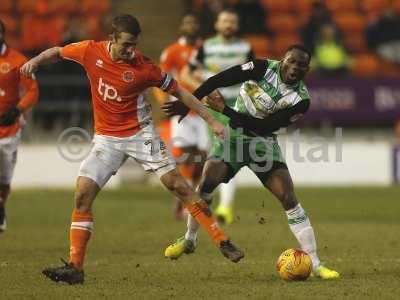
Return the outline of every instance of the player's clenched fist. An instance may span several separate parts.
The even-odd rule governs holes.
[[[32,59],[27,62],[20,68],[20,72],[25,76],[28,77],[32,77],[35,72],[36,72],[39,66],[39,64],[34,60],[36,59]]]
[[[215,135],[220,138],[223,139],[226,137],[226,131],[227,129],[224,125],[217,121],[215,121],[211,123],[210,126]]]
[[[225,107],[225,102],[224,98],[220,92],[218,90],[214,90],[213,92],[206,97],[206,103],[214,110],[222,113]]]

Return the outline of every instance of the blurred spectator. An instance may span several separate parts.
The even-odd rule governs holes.
[[[340,75],[344,75],[348,73],[350,64],[350,60],[346,50],[342,44],[338,32],[336,28],[333,24],[326,24],[321,27],[319,34],[319,37],[316,42],[314,52],[313,62],[313,66],[320,75],[335,76]]]
[[[218,15],[224,8],[224,1],[222,0],[205,0],[200,9],[202,10],[199,13],[200,25],[201,35],[204,36],[208,36],[214,34],[214,23]]]
[[[63,45],[67,45],[67,44],[89,39],[88,33],[84,23],[82,19],[78,18],[74,17],[76,18],[71,19],[64,33],[63,41]]]
[[[380,56],[385,59],[392,62],[400,63],[400,16],[394,9],[388,9],[383,13],[382,17],[368,25],[366,31],[366,37],[369,48],[376,52]]]
[[[330,13],[327,9],[324,3],[320,1],[313,2],[310,18],[305,27],[301,29],[300,34],[303,40],[304,45],[313,52],[315,45],[315,43],[318,37],[318,33],[319,33],[322,26],[328,23],[332,23],[332,19]]]
[[[232,8],[237,11],[239,15],[240,21],[240,29],[239,34],[260,34],[267,33],[270,37],[273,33],[266,26],[265,22],[267,13],[266,12],[266,8],[262,7],[259,0],[241,0],[236,3]]]

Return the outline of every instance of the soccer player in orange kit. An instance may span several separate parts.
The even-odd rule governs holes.
[[[129,156],[144,166],[145,170],[154,171],[166,187],[183,202],[185,207],[207,231],[224,256],[234,262],[238,261],[244,256],[243,252],[235,247],[221,229],[205,203],[198,196],[177,171],[175,163],[170,156],[155,130],[151,115],[151,107],[142,94],[148,87],[157,87],[173,95],[192,109],[208,122],[215,133],[222,138],[225,128],[209,114],[205,107],[191,94],[179,86],[173,78],[155,65],[136,48],[141,30],[138,20],[130,15],[123,15],[113,18],[111,41],[83,41],[62,47],[54,47],[46,50],[22,66],[21,72],[30,77],[41,65],[63,59],[69,59],[81,64],[85,69],[90,80],[95,128],[94,145],[91,151],[80,167],[75,196],[75,202],[70,230],[70,259],[63,266],[44,269],[42,273],[53,281],[62,281],[71,284],[84,283],[83,264],[87,246],[93,227],[92,205],[99,191],[118,170]]]
[[[179,116],[172,117],[170,126],[171,146],[173,146],[173,154],[179,163],[179,170],[183,177],[195,188],[199,182],[204,162],[207,156],[207,152],[209,147],[209,132],[206,124],[202,118],[194,112],[192,110],[184,119],[179,122]],[[168,46],[162,53],[160,60],[160,68],[171,75],[178,80],[180,85],[192,92],[193,90],[187,85],[179,80],[179,75],[183,67],[187,65],[190,58],[200,45],[199,34],[199,22],[195,15],[188,14],[183,17],[180,27],[181,36],[176,42]],[[184,213],[182,202],[177,199],[174,211],[174,215],[176,219],[183,219]]]
[[[0,233],[6,230],[5,204],[10,192],[10,185],[16,163],[17,155],[17,149],[20,141],[22,122],[23,124],[22,114],[37,102],[39,93],[36,80],[20,75],[20,67],[27,61],[26,57],[17,51],[9,47],[5,42],[5,37],[6,29],[4,24],[0,19]]]

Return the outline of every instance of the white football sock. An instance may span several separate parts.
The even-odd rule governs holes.
[[[185,234],[185,238],[186,240],[190,240],[194,242],[196,242],[197,238],[197,234],[200,227],[200,225],[196,220],[191,214],[188,214],[187,225],[187,231]],[[200,193],[200,198],[208,203],[211,203],[212,198],[212,194],[210,193]]]
[[[299,204],[291,210],[286,211],[290,229],[298,241],[300,245],[302,250],[307,253],[310,257],[314,268],[320,265],[320,261],[317,255],[317,249],[315,237],[313,229],[309,220],[303,208]]]
[[[225,207],[232,207],[234,199],[236,188],[236,179],[232,178],[228,183],[220,185],[220,201],[219,205]]]

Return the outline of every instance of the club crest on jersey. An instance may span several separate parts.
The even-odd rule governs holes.
[[[131,71],[124,71],[122,75],[122,77],[123,81],[128,83],[133,82],[134,78],[134,73]]]
[[[11,70],[11,66],[10,63],[6,62],[4,62],[0,64],[0,73],[6,74],[7,73]]]
[[[96,66],[99,67],[101,67],[102,69],[103,65],[103,61],[100,59],[99,58],[96,62]]]

